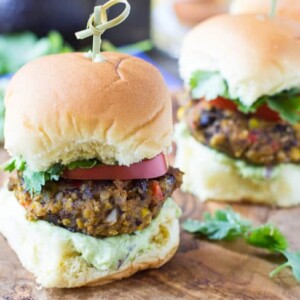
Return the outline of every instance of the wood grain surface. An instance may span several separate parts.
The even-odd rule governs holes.
[[[252,300],[268,299],[272,300],[281,299],[293,300],[300,299],[300,284],[293,279],[289,270],[284,271],[274,279],[269,279],[268,274],[280,261],[279,257],[246,245],[242,241],[212,243],[204,240],[200,240],[182,231],[181,236],[181,242],[178,252],[172,260],[160,269],[144,271],[130,278],[101,287],[69,289],[40,289],[35,282],[33,276],[23,268],[14,253],[7,244],[4,238],[0,234],[0,299],[11,300],[49,299],[53,300],[110,299],[238,299]],[[258,224],[268,222],[275,224],[285,233],[293,249],[300,249],[300,207],[289,209],[279,209],[263,206],[256,206],[245,204],[232,205],[234,210]],[[204,204],[192,196],[177,191],[174,195],[174,199],[181,207],[183,211],[181,222],[187,218],[200,218],[204,211],[213,211],[227,205],[213,202]],[[5,151],[0,150],[0,160],[4,161],[6,157]],[[0,174],[0,185],[5,181],[4,175]]]

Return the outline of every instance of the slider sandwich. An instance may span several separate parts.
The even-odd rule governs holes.
[[[174,4],[174,8],[177,16],[181,23],[189,27],[192,27],[203,21],[208,18],[218,14],[225,13],[228,9],[229,4],[229,0],[176,0]]]
[[[6,95],[5,147],[13,158],[6,166],[6,170],[12,172],[7,186],[2,189],[0,196],[0,231],[18,256],[23,266],[35,275],[38,283],[44,287],[68,288],[89,285],[99,285],[129,276],[140,270],[159,267],[172,258],[179,245],[179,229],[178,218],[181,211],[171,198],[171,193],[181,185],[181,171],[168,166],[165,155],[170,147],[172,139],[172,112],[170,96],[162,77],[156,68],[142,60],[124,54],[103,52],[103,62],[94,62],[80,53],[54,55],[38,59],[24,66],[13,78],[8,87]]]
[[[175,136],[177,148],[176,164],[185,172],[183,189],[196,195],[203,201],[209,200],[232,201],[245,201],[286,207],[300,204],[300,41],[296,39],[300,32],[300,28],[297,23],[272,19],[267,16],[255,15],[223,15],[211,19],[194,28],[185,39],[180,58],[180,72],[190,93],[191,101],[179,111],[180,122],[177,126]]]
[[[233,14],[251,14],[269,14],[272,6],[272,1],[268,0],[233,0],[229,11]],[[288,18],[295,21],[300,22],[300,1],[296,0],[277,0],[277,5],[275,11],[276,16]]]

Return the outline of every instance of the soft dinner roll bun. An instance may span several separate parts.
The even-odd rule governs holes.
[[[295,38],[300,35],[300,23],[296,22],[271,19],[267,16],[257,15],[222,15],[210,19],[195,27],[187,36],[183,44],[180,60],[180,72],[187,86],[193,72],[198,70],[216,72],[220,74],[227,82],[230,96],[241,100],[244,105],[250,106],[260,97],[264,95],[272,95],[287,89],[300,87],[300,41]]]
[[[5,146],[11,155],[23,157],[33,171],[45,170],[51,165],[60,161],[64,164],[77,160],[95,158],[108,164],[116,163],[126,165],[152,158],[169,147],[172,139],[172,123],[171,100],[168,90],[161,75],[157,69],[143,60],[119,53],[103,53],[105,61],[98,64],[78,53],[47,56],[36,60],[23,67],[14,77],[9,85],[5,100],[6,112],[5,135]]]
[[[18,256],[23,266],[35,275],[38,283],[47,288],[66,288],[106,284],[112,281],[130,276],[140,270],[151,268],[158,268],[172,258],[179,246],[179,224],[178,219],[179,209],[171,199],[166,202],[157,218],[153,221],[149,227],[133,235],[126,235],[108,238],[102,240],[77,233],[72,233],[67,230],[43,221],[30,222],[25,219],[25,210],[20,206],[12,193],[3,189],[0,193],[0,230]],[[91,244],[101,255],[93,259],[97,267],[91,262],[88,263],[86,257],[92,260]],[[116,256],[116,252],[123,253],[124,258],[113,263],[112,259]]]
[[[204,20],[217,14],[224,13],[226,12],[228,8],[229,0],[177,0],[174,5],[175,11],[177,16],[182,24],[189,26],[194,26]]]
[[[234,0],[231,5],[230,12],[234,14],[252,13],[261,14],[269,14],[271,7],[271,0]],[[278,0],[276,12],[276,15],[293,19],[299,22],[300,20],[300,1],[296,0]]]
[[[195,195],[202,201],[209,201],[207,200],[238,202],[242,201],[287,207],[300,204],[300,186],[299,182],[300,174],[300,165],[284,164],[274,168],[270,171],[263,167],[253,171],[246,163],[232,159],[205,146],[198,142],[189,132],[187,127],[184,123],[180,123],[176,125],[175,134],[175,139],[177,147],[176,166],[179,166],[183,172],[185,172],[182,189]],[[269,171],[272,175],[268,174]]]

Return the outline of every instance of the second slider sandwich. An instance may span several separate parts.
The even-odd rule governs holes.
[[[2,190],[0,198],[0,230],[16,253],[24,266],[36,276],[38,283],[45,287],[73,287],[102,284],[129,276],[142,269],[159,267],[173,256],[179,244],[179,229],[178,218],[180,210],[170,197],[172,193],[181,183],[181,171],[168,166],[165,155],[170,147],[172,139],[172,112],[170,96],[162,77],[157,69],[142,60],[127,55],[115,53],[103,53],[103,62],[93,62],[81,53],[48,56],[29,63],[16,74],[9,85],[6,96],[5,147],[13,157],[5,170],[18,172],[10,177],[8,188]]]
[[[272,5],[272,1],[268,0],[233,0],[230,9],[230,13],[237,14],[269,14]],[[300,0],[277,0],[277,6],[275,12],[277,16],[288,18],[300,22]]]
[[[192,102],[180,111],[181,123],[177,126],[176,139],[178,150],[176,163],[184,170],[184,189],[197,195],[202,200],[247,201],[282,206],[292,206],[300,203],[300,84],[300,42],[294,37],[299,36],[300,27],[295,27],[295,23],[284,22],[264,16],[248,15],[223,15],[211,19],[199,25],[189,33],[184,42],[180,60],[180,72],[191,95]]]

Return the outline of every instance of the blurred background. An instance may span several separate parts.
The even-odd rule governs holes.
[[[6,86],[13,73],[29,61],[44,55],[74,51],[88,51],[92,43],[92,38],[79,41],[75,37],[74,33],[85,28],[89,16],[93,11],[94,5],[105,4],[106,0],[0,0],[0,140],[3,140],[3,121],[5,112],[3,102]],[[103,36],[104,41],[102,45],[103,50],[116,51],[122,51],[145,59],[159,67],[171,89],[178,89],[182,86],[177,71],[177,59],[184,34],[191,28],[205,19],[214,15],[227,12],[230,4],[230,0],[129,0],[131,7],[131,14],[125,22],[118,26],[105,32]],[[117,5],[109,10],[109,19],[113,18],[123,10],[123,5]]]
[[[134,43],[142,40],[152,38],[157,47],[176,57],[179,49],[176,43],[180,43],[182,36],[186,30],[207,18],[220,13],[225,13],[228,9],[230,0],[129,0],[132,8],[130,16],[123,25],[110,30],[105,34],[105,38],[109,40],[117,46]],[[36,0],[0,0],[0,33],[17,33],[28,31],[35,33],[39,37],[46,36],[49,32],[54,30],[60,32],[66,41],[75,48],[80,48],[91,42],[88,41],[79,41],[75,39],[74,32],[85,28],[88,17],[93,11],[95,5],[103,4],[106,0],[46,0],[42,1]],[[120,5],[112,8],[109,12],[109,17],[112,18],[121,12],[123,7]]]

